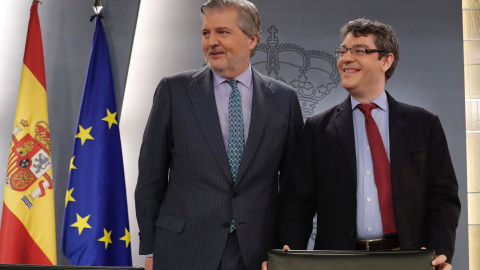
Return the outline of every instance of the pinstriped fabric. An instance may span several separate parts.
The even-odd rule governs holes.
[[[219,266],[217,270],[246,270],[245,265],[242,258],[238,240],[236,233],[231,233],[228,238],[226,246]]]
[[[233,180],[218,118],[211,72],[207,67],[193,72],[186,72],[165,78],[159,84],[145,132],[140,153],[138,182],[135,194],[136,200],[137,218],[141,234],[140,254],[154,253],[154,269],[188,269],[209,270],[218,268],[228,239],[231,217],[235,216],[237,238],[246,269],[259,269],[268,249],[276,247],[276,212],[279,180],[278,171],[283,172],[290,160],[290,154],[302,124],[301,111],[294,91],[287,86],[257,73],[253,72],[252,120],[235,184]]]

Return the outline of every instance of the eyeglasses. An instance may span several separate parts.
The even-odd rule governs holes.
[[[357,56],[362,56],[366,54],[375,52],[379,52],[386,51],[383,49],[369,49],[358,47],[350,48],[340,47],[335,50],[335,51],[337,58],[342,58],[348,51],[349,50],[351,51],[352,55]]]

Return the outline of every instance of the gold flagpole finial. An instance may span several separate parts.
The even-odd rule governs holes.
[[[100,0],[94,0],[93,9],[96,15],[100,14],[103,8],[102,1]]]

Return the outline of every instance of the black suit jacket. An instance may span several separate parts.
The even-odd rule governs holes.
[[[236,219],[238,240],[247,269],[259,269],[268,249],[277,246],[278,190],[279,182],[285,177],[284,171],[291,162],[294,146],[303,124],[300,108],[296,94],[291,87],[253,71],[253,93],[251,119],[249,134],[235,184],[233,183],[216,107],[211,71],[207,67],[195,71],[185,72],[162,79],[157,89],[144,136],[139,161],[139,176],[135,194],[137,218],[140,231],[140,254],[153,253],[155,269],[217,269],[229,234],[230,221],[233,215]]]
[[[344,102],[326,111],[307,120],[302,131],[291,176],[281,190],[282,210],[280,230],[280,245],[287,244],[293,249],[306,249],[312,226],[312,217],[317,213],[317,234],[314,249],[331,250],[355,250],[356,237],[356,186],[357,182],[354,131],[350,96]],[[415,250],[425,247],[436,250],[436,254],[445,254],[450,262],[454,252],[455,233],[460,212],[460,203],[458,197],[458,187],[445,136],[438,117],[421,108],[397,102],[387,92],[389,107],[389,122],[390,152],[394,213],[401,250]]]

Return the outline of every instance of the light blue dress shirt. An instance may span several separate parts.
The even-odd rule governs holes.
[[[228,150],[229,129],[228,104],[230,93],[232,92],[232,88],[226,81],[227,79],[222,77],[213,71],[213,83],[214,91],[218,114],[225,146]],[[235,78],[238,82],[237,86],[241,96],[243,120],[244,124],[244,140],[246,146],[249,130],[251,115],[251,113],[253,92],[252,69],[250,65],[245,71]]]
[[[373,165],[371,154],[365,127],[365,116],[356,106],[361,103],[351,96],[353,122],[355,138],[357,177],[357,238],[365,240],[368,239],[377,239],[383,237],[383,230],[381,216],[378,199],[377,189],[375,183]],[[387,97],[385,91],[372,102],[380,108],[372,109],[372,116],[375,121],[381,135],[387,154],[390,160],[389,133],[389,119],[388,121],[389,111]]]

